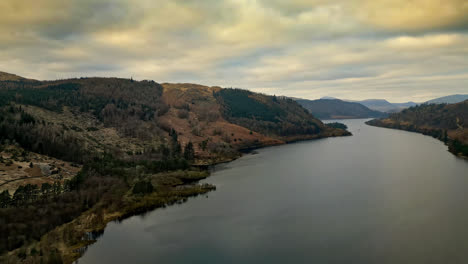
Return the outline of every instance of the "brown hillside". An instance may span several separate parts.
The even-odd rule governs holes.
[[[159,84],[153,81],[135,81],[130,79],[112,78],[81,78],[52,81],[32,81],[10,74],[3,74],[8,80],[0,82],[0,104],[5,112],[4,119],[0,119],[0,125],[6,134],[2,136],[30,146],[30,150],[72,161],[82,162],[91,156],[106,152],[127,160],[158,160],[164,157],[164,146],[171,147],[171,131],[176,131],[182,149],[189,141],[193,143],[197,163],[206,164],[229,160],[239,156],[239,150],[286,143],[292,141],[332,136],[348,135],[346,131],[325,126],[294,101],[237,89],[226,89],[193,84]],[[33,123],[25,123],[23,112],[31,116]],[[15,114],[8,114],[8,108],[15,104]],[[9,137],[23,134],[30,135],[26,137],[14,138]],[[6,122],[9,115],[17,123]],[[61,154],[59,149],[69,149]]]
[[[184,144],[191,140],[195,144],[197,153],[202,156],[209,157],[209,151],[204,151],[199,147],[203,141],[207,140],[209,145],[208,149],[214,150],[230,146],[234,149],[241,149],[257,145],[262,146],[280,144],[285,142],[281,140],[272,138],[250,130],[244,127],[230,123],[223,118],[220,104],[212,94],[222,89],[219,87],[209,87],[191,84],[170,84],[164,83],[163,101],[171,107],[167,114],[161,117],[161,122],[170,126],[179,132],[179,137]]]
[[[0,81],[15,81],[26,80],[26,79],[17,75],[12,74],[0,71]]]

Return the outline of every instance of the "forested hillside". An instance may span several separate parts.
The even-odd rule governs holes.
[[[315,135],[328,132],[325,125],[310,114],[296,102],[288,98],[262,95],[239,89],[223,89],[215,94],[223,108],[223,115],[228,121],[248,128],[266,135],[288,137],[306,135]]]
[[[448,145],[450,151],[457,155],[468,156],[468,100],[455,104],[424,104],[406,109],[398,113],[391,114],[387,119],[377,119],[369,121],[368,124],[378,126],[412,131],[430,135],[443,141]]]
[[[0,234],[0,254],[4,254],[0,261],[26,261],[39,262],[54,261],[70,263],[82,253],[79,249],[94,241],[82,241],[85,234],[103,229],[108,221],[169,204],[186,200],[190,196],[211,191],[215,186],[195,184],[209,175],[203,166],[240,157],[240,150],[284,143],[297,140],[349,135],[345,130],[326,126],[294,101],[237,89],[227,89],[190,84],[160,84],[153,81],[138,81],[116,78],[85,78],[51,81],[38,81],[0,72]]]

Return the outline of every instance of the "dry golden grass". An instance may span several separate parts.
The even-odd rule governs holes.
[[[272,138],[250,130],[244,127],[226,121],[222,116],[220,106],[213,94],[221,89],[220,87],[210,87],[193,84],[170,84],[166,83],[162,85],[164,89],[163,96],[163,101],[172,107],[167,114],[163,116],[161,121],[167,123],[179,133],[179,138],[182,144],[192,141],[195,147],[197,155],[202,157],[206,157],[210,156],[208,152],[200,149],[199,144],[203,141],[208,139],[212,143],[228,142],[233,148],[240,148],[253,142],[262,146],[282,144],[284,141]],[[178,118],[176,108],[189,107],[189,118],[185,119]],[[193,130],[196,125],[198,135],[194,135]],[[213,133],[214,130],[221,131],[217,134]]]
[[[17,75],[4,72],[0,72],[0,81],[15,81],[24,80],[26,79]]]

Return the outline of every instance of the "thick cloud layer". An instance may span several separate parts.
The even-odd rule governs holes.
[[[452,93],[468,93],[468,3],[464,0],[327,0],[131,0],[102,1],[98,0],[1,0],[0,5],[0,70],[38,79],[52,79],[85,76],[113,76],[151,79],[161,82],[191,82],[228,87],[240,87],[262,92],[309,98],[317,98],[325,95],[351,99],[384,98],[394,101],[421,101]]]

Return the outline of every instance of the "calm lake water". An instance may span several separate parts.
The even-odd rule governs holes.
[[[423,263],[468,263],[468,162],[452,155],[440,141],[416,133],[366,126],[363,120],[345,120],[353,137],[332,138],[261,149],[254,155],[247,155],[236,161],[221,166],[205,181],[217,185],[217,190],[205,196],[190,199],[187,203],[153,211],[143,216],[132,217],[120,223],[110,223],[101,238],[89,248],[78,263],[248,263]]]

